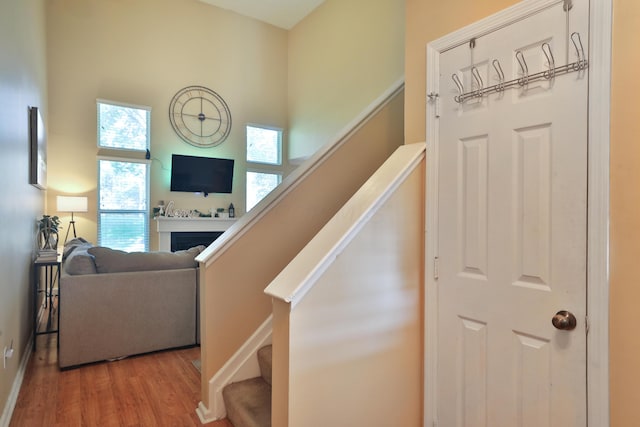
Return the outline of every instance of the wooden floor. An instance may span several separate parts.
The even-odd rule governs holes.
[[[153,353],[146,355],[126,358],[118,361],[98,363],[61,371],[57,365],[57,339],[55,334],[37,336],[37,351],[31,356],[11,421],[10,427],[62,426],[66,427],[79,426],[171,426],[182,427],[202,425],[195,411],[200,399],[200,375],[192,362],[200,357],[199,347]],[[207,427],[234,427],[226,420],[206,424]]]

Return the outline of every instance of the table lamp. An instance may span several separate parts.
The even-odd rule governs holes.
[[[57,196],[57,212],[71,212],[71,220],[65,236],[64,244],[66,244],[68,237],[70,229],[73,228],[73,237],[77,238],[74,217],[75,212],[88,212],[88,198],[83,196]]]

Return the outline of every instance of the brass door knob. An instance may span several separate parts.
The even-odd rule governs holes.
[[[561,310],[554,315],[552,319],[552,323],[554,327],[560,330],[565,330],[567,331],[572,330],[576,327],[577,323],[576,318],[571,312],[565,310]]]

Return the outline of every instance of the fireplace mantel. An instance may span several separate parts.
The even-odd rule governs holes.
[[[155,217],[157,224],[157,230],[159,234],[159,251],[171,251],[171,232],[206,232],[210,231],[219,232],[224,232],[238,219],[234,218],[229,219],[225,218],[209,218],[205,217],[193,218],[165,217]]]

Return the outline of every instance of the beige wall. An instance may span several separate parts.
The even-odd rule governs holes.
[[[45,124],[48,117],[47,103],[44,0],[1,0],[0,5],[0,177],[2,184],[0,188],[0,216],[2,220],[2,236],[0,243],[0,354],[13,340],[14,356],[7,360],[6,370],[0,362],[0,425],[6,425],[8,412],[7,404],[12,386],[16,380],[20,363],[25,354],[31,331],[32,319],[31,266],[30,262],[35,248],[36,220],[44,211],[44,192],[28,184],[29,141],[28,106],[41,107]]]
[[[214,260],[206,269],[201,268],[202,401],[209,407],[209,380],[268,316],[272,308],[271,300],[263,291],[271,281],[388,157],[403,143],[403,112],[404,98],[401,92],[338,148],[327,154],[328,159],[317,165],[271,209],[267,211],[254,223],[249,231],[233,235],[233,243]],[[225,238],[215,243],[221,245]]]
[[[286,159],[307,157],[336,135],[373,101],[404,75],[404,0],[352,1],[328,0],[289,32],[194,0],[152,0],[118,1],[52,0],[47,2],[47,47],[49,70],[50,102],[51,185],[47,198],[53,209],[57,194],[89,195],[89,213],[76,215],[78,233],[96,242],[96,156],[95,99],[99,98],[152,107],[152,129],[151,204],[174,199],[177,208],[208,210],[212,207],[226,207],[232,201],[241,215],[244,211],[244,125],[248,122],[278,126],[285,129],[285,174],[293,169]],[[215,148],[199,149],[182,142],[172,130],[168,120],[168,105],[172,96],[183,86],[201,84],[218,92],[228,102],[233,118],[233,129],[227,141]],[[233,195],[211,195],[206,197],[168,191],[171,153],[236,158],[236,170]],[[157,249],[156,223],[151,223],[151,249]],[[66,224],[70,217],[59,212]]]
[[[404,0],[327,0],[310,15],[293,28],[289,35],[289,85],[288,89],[289,105],[290,147],[289,158],[294,159],[307,157],[338,134],[359,114],[395,82],[402,78],[404,71]]]
[[[55,209],[55,196],[62,193],[89,195],[90,212],[76,215],[78,233],[96,242],[96,102],[98,98],[152,107],[151,120],[151,207],[162,200],[175,202],[176,208],[207,210],[213,207],[227,207],[232,201],[240,214],[244,212],[245,198],[244,125],[249,122],[287,128],[287,31],[193,0],[146,0],[124,1],[47,0],[47,47],[49,70],[51,171],[48,201]],[[231,133],[226,141],[214,148],[196,148],[182,141],[172,129],[168,117],[169,101],[178,90],[188,85],[203,85],[219,93],[229,105],[233,122]],[[169,191],[171,153],[236,159],[233,195],[202,195]],[[151,249],[157,249],[157,234],[151,222]],[[71,218],[63,217],[65,223]]]
[[[635,332],[640,321],[640,265],[638,258],[640,247],[640,109],[634,106],[640,91],[639,74],[636,70],[640,67],[640,52],[636,46],[639,36],[638,31],[640,20],[640,1],[614,0],[613,61],[611,128],[611,193],[610,298],[610,374],[611,396],[611,427],[624,427],[637,423],[640,417],[640,339]]]
[[[611,190],[610,297],[610,373],[611,427],[626,427],[640,418],[640,364],[640,340],[631,332],[640,321],[638,305],[640,290],[637,281],[640,271],[637,255],[640,251],[640,199],[638,189],[640,178],[640,154],[638,109],[633,107],[634,98],[640,94],[640,81],[636,71],[640,64],[640,53],[634,45],[638,39],[637,28],[640,21],[640,3],[635,1],[614,0],[613,57],[611,132]],[[427,43],[456,29],[516,3],[512,0],[495,0],[484,2],[469,0],[455,0],[444,2],[433,0],[407,0],[407,12],[405,132],[407,142],[423,141],[425,137],[425,47]]]

